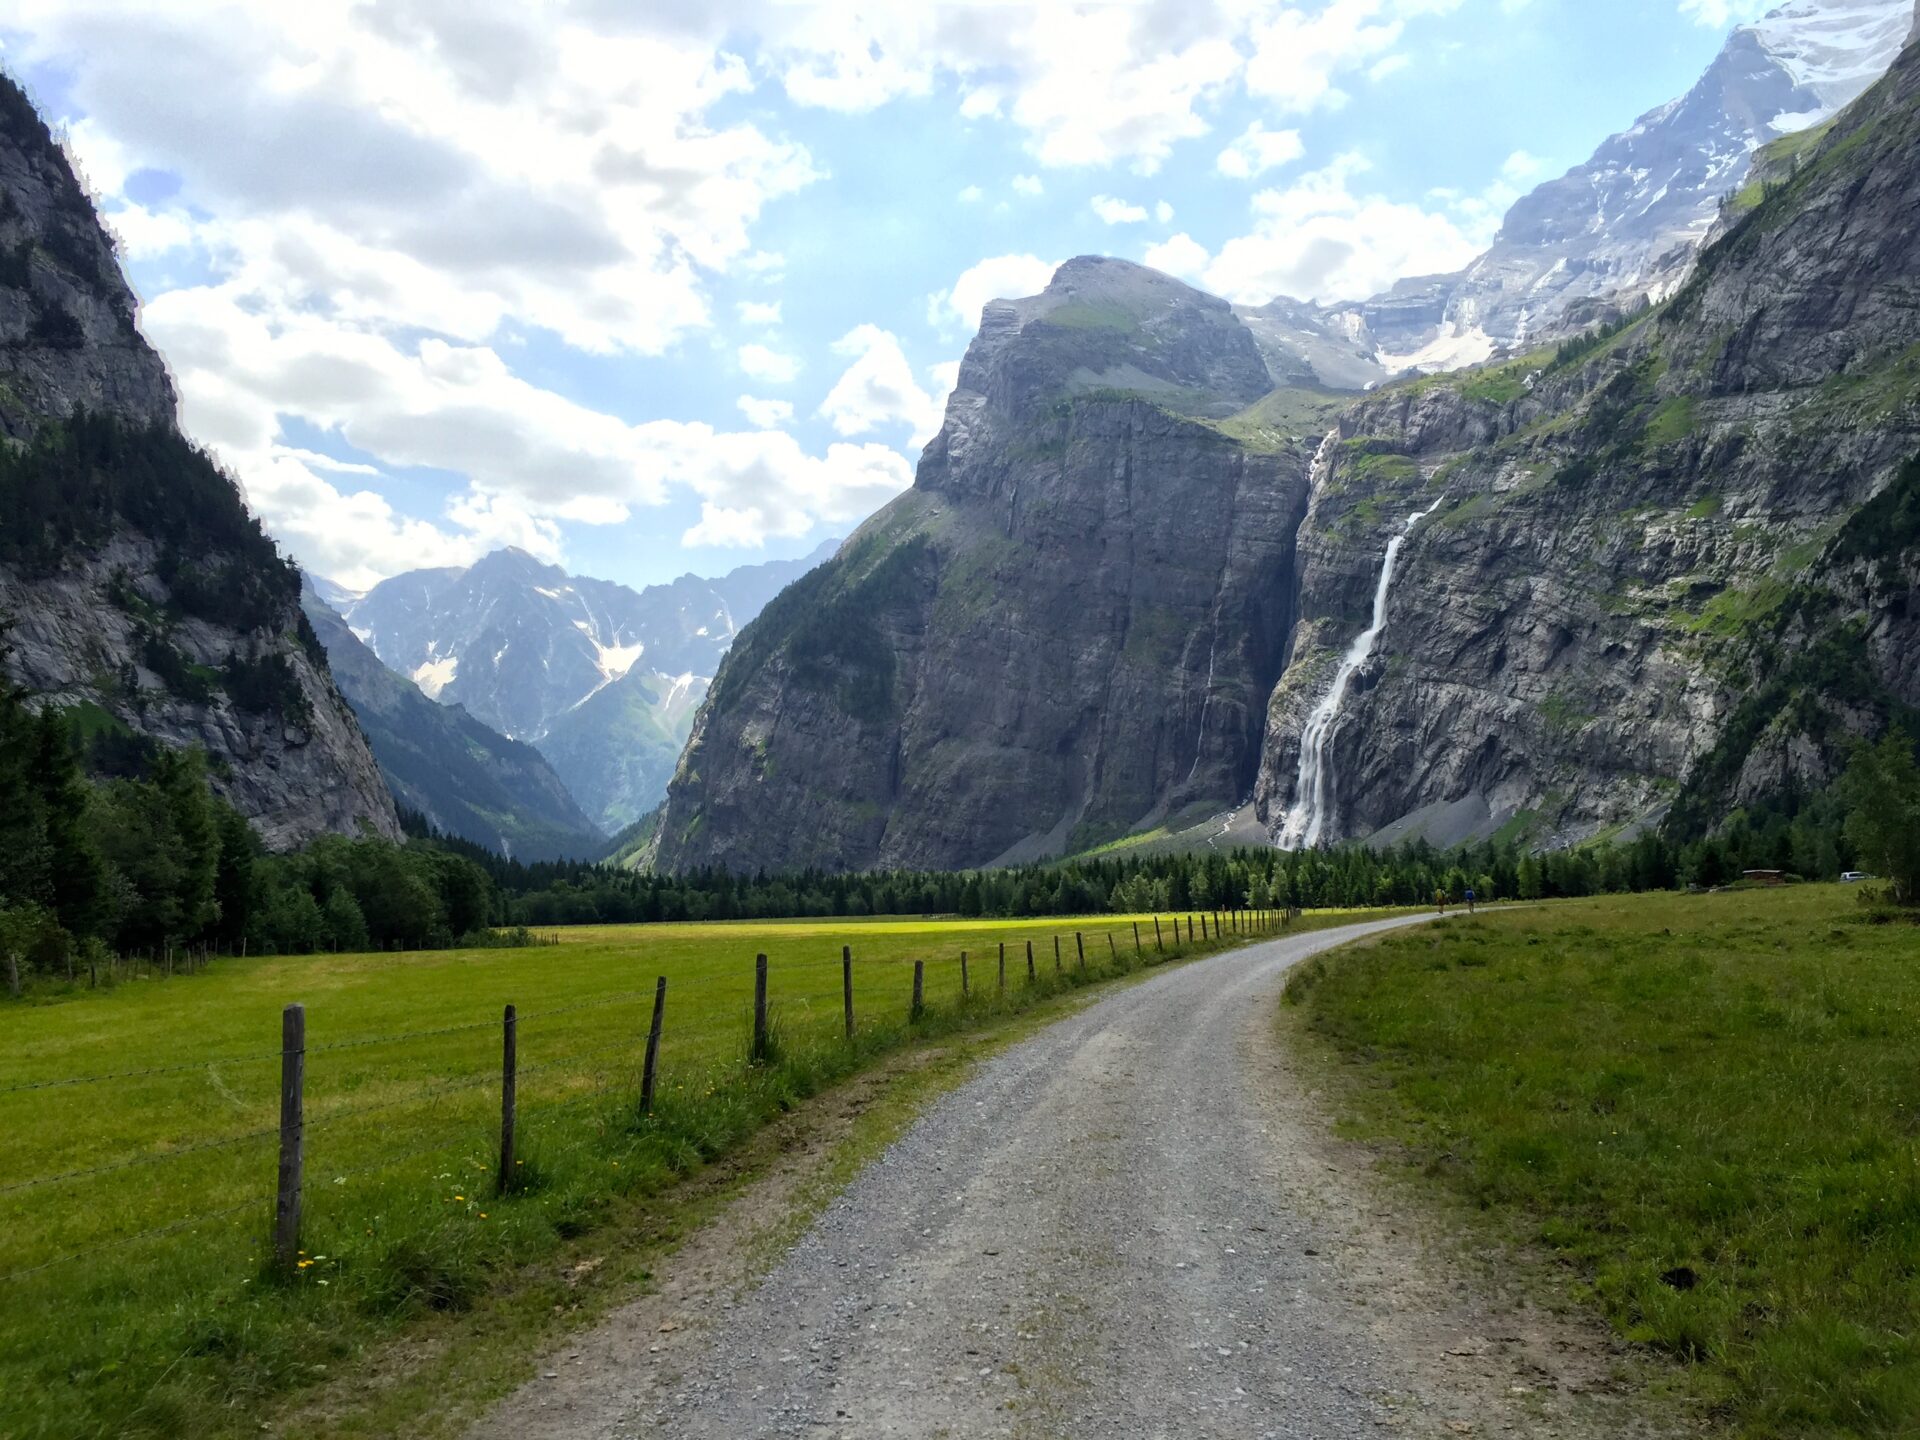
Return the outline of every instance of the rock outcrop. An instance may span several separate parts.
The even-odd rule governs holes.
[[[1305,468],[1312,446],[1266,428],[1244,441],[1233,418],[1271,388],[1254,338],[1225,303],[1128,262],[1082,259],[1064,264],[1042,296],[988,304],[938,435],[923,455],[914,487],[859,530],[836,559],[785,591],[736,642],[700,715],[670,790],[656,857],[662,867],[974,865],[1077,850],[1245,797],[1256,775],[1265,699],[1281,668],[1291,619],[1293,538],[1306,500]]]
[[[1300,719],[1355,624],[1360,592],[1394,524],[1438,502],[1402,555],[1382,643],[1347,704],[1332,747],[1336,837],[1524,833],[1544,845],[1674,818],[1693,832],[1740,804],[1831,779],[1849,736],[1920,706],[1920,464],[1920,190],[1920,57],[1909,51],[1701,261],[1692,281],[1667,304],[1595,342],[1485,370],[1380,392],[1343,417],[1301,539],[1301,624],[1293,667],[1273,698],[1258,797],[1262,817],[1275,824],[1297,793]]]
[[[251,820],[269,847],[284,848],[326,831],[400,834],[393,805],[364,740],[299,609],[299,577],[249,516],[234,483],[177,432],[174,395],[161,361],[138,334],[135,303],[90,201],[58,146],[19,89],[0,76],[0,624],[7,677],[40,703],[74,711],[95,755],[126,759],[147,744],[204,748],[215,788]]]

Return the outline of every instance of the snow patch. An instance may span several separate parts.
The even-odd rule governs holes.
[[[1410,353],[1397,355],[1381,351],[1376,358],[1393,375],[1410,369],[1425,373],[1437,373],[1482,363],[1491,358],[1497,347],[1491,336],[1477,325],[1464,329],[1455,325],[1444,330],[1426,345]]]
[[[456,677],[458,669],[458,656],[449,656],[442,659],[427,661],[410,672],[410,677],[422,692],[430,698],[437,699],[444,690]]]

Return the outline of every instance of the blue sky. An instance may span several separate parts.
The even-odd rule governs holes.
[[[801,553],[850,528],[907,484],[985,298],[1038,290],[1051,264],[1090,251],[1148,260],[1236,300],[1362,298],[1401,276],[1457,267],[1487,242],[1510,200],[1693,82],[1757,0],[1243,0],[1095,5],[765,6],[734,0],[494,5],[466,0],[312,0],[298,7],[93,0],[22,0],[0,35],[6,63],[61,125],[121,240],[150,336],[174,368],[187,429],[230,463],[273,532],[303,563],[352,585],[517,543],[579,571],[638,584]]]

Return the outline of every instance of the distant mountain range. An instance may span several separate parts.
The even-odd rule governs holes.
[[[660,804],[701,700],[736,634],[785,586],[831,556],[839,542],[829,541],[806,558],[744,566],[714,580],[689,575],[641,590],[569,573],[515,548],[493,552],[467,568],[426,569],[397,575],[362,593],[310,576],[310,594],[338,614],[348,635],[425,694],[510,741],[519,741],[543,755],[592,826],[609,833],[624,828]],[[536,785],[543,824],[567,824]],[[491,844],[497,843],[443,820],[455,832]]]
[[[1363,388],[1410,369],[1446,371],[1578,330],[1645,299],[1669,295],[1682,283],[1719,217],[1722,201],[1745,182],[1756,149],[1826,122],[1886,73],[1916,24],[1915,0],[1791,0],[1756,23],[1738,28],[1694,88],[1605,141],[1588,161],[1529,193],[1512,207],[1492,247],[1461,273],[1404,279],[1384,294],[1359,303],[1316,306],[1284,298],[1238,311],[1268,359],[1276,385],[1312,380],[1334,388]]]

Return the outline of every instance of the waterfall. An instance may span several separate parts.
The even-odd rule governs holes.
[[[1385,625],[1388,597],[1397,559],[1415,525],[1438,508],[1438,502],[1409,517],[1401,531],[1387,545],[1375,593],[1370,626],[1351,642],[1341,661],[1330,690],[1310,714],[1303,731],[1293,803],[1287,813],[1278,838],[1280,848],[1291,850],[1319,845],[1331,809],[1335,783],[1330,742],[1352,677],[1370,660]],[[1324,458],[1336,436],[1330,436],[1320,450]],[[1316,458],[1316,471],[1322,464],[1322,458]]]

